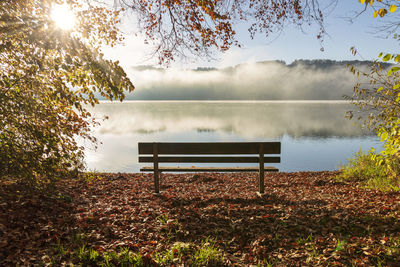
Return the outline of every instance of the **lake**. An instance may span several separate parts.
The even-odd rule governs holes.
[[[216,141],[221,142],[242,141],[278,141],[282,142],[281,164],[273,164],[283,172],[304,171],[336,170],[360,149],[366,151],[373,147],[380,151],[382,147],[378,137],[368,130],[361,129],[356,120],[348,120],[344,118],[345,112],[355,107],[344,101],[124,101],[123,103],[111,102],[102,102],[91,110],[98,119],[108,115],[108,120],[103,121],[100,126],[94,129],[95,135],[101,143],[96,151],[86,143],[86,161],[88,169],[107,172],[138,172],[140,167],[138,160],[137,143],[142,141],[191,142],[197,142]]]

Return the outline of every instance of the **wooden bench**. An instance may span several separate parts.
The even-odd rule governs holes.
[[[186,143],[182,142],[178,143],[156,143],[146,142],[138,144],[139,163],[153,163],[153,166],[140,168],[140,171],[149,171],[154,172],[154,185],[155,193],[159,194],[159,174],[162,172],[248,172],[259,171],[259,177],[258,181],[259,187],[259,193],[264,194],[264,171],[275,172],[279,171],[276,167],[265,167],[263,163],[280,163],[280,156],[272,156],[264,157],[265,154],[281,154],[281,142],[222,142]],[[159,166],[159,163],[258,163],[257,167],[163,167]],[[223,156],[214,156],[216,155],[225,155]],[[142,156],[144,155],[152,155],[150,156]],[[167,156],[159,156],[161,155],[169,155]]]

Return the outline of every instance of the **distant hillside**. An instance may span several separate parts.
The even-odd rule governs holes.
[[[353,87],[357,80],[351,73],[347,66],[352,65],[362,70],[367,70],[372,62],[366,61],[302,60],[297,60],[289,64],[282,61],[266,61],[249,64],[242,64],[227,68],[200,68],[189,70],[164,69],[151,66],[141,66],[133,67],[127,71],[135,84],[136,90],[127,96],[127,99],[142,100],[339,100],[343,99],[343,95],[351,95]]]

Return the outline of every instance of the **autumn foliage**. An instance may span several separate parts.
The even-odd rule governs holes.
[[[0,103],[0,178],[17,178],[34,187],[39,187],[72,171],[83,169],[83,148],[77,145],[76,136],[93,140],[90,134],[90,128],[94,121],[84,105],[96,104],[98,95],[111,99],[124,99],[124,90],[133,90],[133,86],[123,70],[116,62],[104,59],[100,49],[100,45],[114,45],[119,37],[115,19],[118,13],[102,8],[84,6],[75,1],[67,1],[77,11],[76,15],[78,22],[73,31],[64,31],[59,29],[50,16],[52,5],[64,2],[43,0],[39,1],[14,0],[0,2]]]
[[[119,0],[121,6],[133,12],[136,16],[139,29],[143,31],[147,37],[146,41],[155,44],[155,52],[161,63],[168,63],[172,60],[190,55],[199,56],[209,56],[214,51],[226,51],[232,46],[241,46],[240,40],[237,40],[235,28],[242,23],[248,26],[249,33],[252,38],[258,33],[263,34],[268,37],[271,33],[280,31],[288,24],[300,25],[315,23],[320,26],[320,31],[317,35],[320,39],[324,33],[323,20],[323,15],[317,0],[253,0],[249,1],[239,0],[230,1],[218,0],[163,0],[159,1],[149,0],[145,1],[141,0]]]
[[[0,2],[0,68],[1,72],[0,85],[0,178],[17,178],[35,187],[39,187],[57,178],[83,169],[83,148],[77,144],[77,137],[96,141],[90,133],[90,127],[96,123],[84,106],[97,104],[99,96],[109,99],[124,100],[124,91],[133,91],[133,85],[119,63],[104,58],[101,48],[105,46],[113,46],[123,40],[118,28],[123,14],[131,10],[135,14],[139,31],[144,33],[148,41],[155,44],[155,53],[161,63],[168,63],[177,57],[192,54],[196,56],[208,56],[214,51],[224,51],[235,45],[241,45],[236,39],[235,27],[238,22],[245,21],[250,24],[249,31],[252,38],[257,33],[263,33],[268,36],[271,32],[280,30],[288,23],[299,25],[306,23],[316,22],[322,27],[323,18],[317,2],[313,0],[225,1],[203,0],[155,0],[114,1],[114,8],[100,1],[60,0],[13,0]],[[51,18],[51,12],[55,5],[65,5],[74,12],[76,19],[76,26],[70,30],[61,30]]]
[[[353,161],[344,169],[344,178],[352,179],[354,175],[348,174],[360,173],[363,180],[369,180],[368,183],[373,184],[382,189],[388,189],[399,191],[400,179],[400,137],[399,133],[400,125],[400,82],[399,78],[400,70],[400,54],[382,52],[378,55],[379,59],[375,61],[367,72],[361,71],[351,66],[350,69],[360,79],[353,89],[353,95],[347,98],[360,109],[353,112],[348,112],[349,118],[355,116],[363,120],[363,124],[376,132],[384,144],[384,148],[382,152],[376,153],[373,149],[366,154],[358,153]],[[398,8],[400,5],[398,1],[390,0],[359,0],[365,7],[364,11],[372,11],[372,16],[376,25],[380,25],[380,33],[385,33],[389,36],[393,36],[397,40],[399,40],[398,29]],[[355,47],[351,48],[354,55],[358,53]]]

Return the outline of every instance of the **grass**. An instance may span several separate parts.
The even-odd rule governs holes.
[[[43,259],[41,266],[49,266],[47,265],[56,266],[61,262],[66,261],[76,264],[80,266],[103,266],[107,267],[112,266],[146,266],[145,262],[142,255],[138,252],[131,251],[127,248],[120,248],[119,251],[108,251],[102,252],[98,251],[93,248],[90,248],[85,245],[78,247],[74,250],[65,250],[62,245],[59,245],[54,248],[56,254],[52,256],[46,255]]]
[[[262,261],[258,262],[256,266],[259,267],[273,267],[274,265],[274,263],[269,261],[265,259]]]
[[[313,241],[312,232],[311,234],[306,237],[308,238],[300,237],[296,240],[296,242],[299,246],[300,245],[305,245],[305,244]]]
[[[382,163],[381,155],[380,157],[373,151],[369,151],[368,153],[364,153],[360,148],[356,153],[354,158],[348,160],[348,164],[346,166],[342,166],[341,173],[336,178],[342,181],[353,181],[360,182],[368,188],[377,189],[383,191],[391,191],[400,192],[400,180],[397,175],[393,175],[390,171],[388,166]],[[399,163],[391,162],[391,164],[395,164],[399,165]],[[398,167],[394,169],[400,169],[400,166],[396,166]]]
[[[79,178],[82,182],[90,184],[97,181],[101,179],[101,177],[100,173],[96,170],[90,170],[85,172],[79,173]]]
[[[211,238],[208,238],[202,242],[200,247],[194,252],[193,261],[193,266],[220,266],[223,264],[224,256],[215,246],[216,241]]]
[[[53,248],[54,253],[52,256],[46,255],[43,259],[41,266],[45,266],[49,265],[54,266],[61,262],[65,261],[82,266],[103,266],[107,267],[112,266],[148,266],[156,264],[158,266],[170,266],[176,264],[189,264],[189,266],[224,266],[224,256],[220,249],[216,247],[216,240],[208,237],[200,242],[200,246],[193,243],[176,242],[168,249],[152,253],[152,255],[144,256],[139,252],[135,252],[124,246],[118,250],[103,251],[99,251],[93,248],[88,247],[84,241],[86,235],[80,234],[74,238],[74,243],[69,245],[73,249],[66,249],[60,242]],[[272,266],[268,264],[265,266]]]
[[[153,257],[157,264],[161,266],[168,266],[175,262],[182,263],[185,259],[190,257],[191,252],[193,245],[189,243],[177,242],[175,242],[169,250],[153,253]]]
[[[169,219],[169,217],[168,213],[161,215],[156,218],[159,224],[159,230],[162,236],[163,235],[168,241],[169,244],[171,240],[175,240],[178,231],[180,227],[179,222],[176,220]]]
[[[169,218],[168,214],[165,214],[158,216],[157,219],[162,226],[168,223],[168,218]]]
[[[347,243],[347,241],[346,240],[342,240],[338,239],[337,242],[336,247],[334,251],[336,252],[337,251],[343,251],[341,250],[345,249],[345,247]]]
[[[119,250],[99,251],[87,245],[88,234],[80,233],[74,236],[69,244],[62,245],[59,240],[53,249],[54,255],[44,255],[41,266],[56,266],[62,262],[68,262],[73,265],[76,264],[80,266],[102,266],[106,267],[117,266],[146,266],[143,256],[138,252],[134,252],[125,247],[119,248]]]

